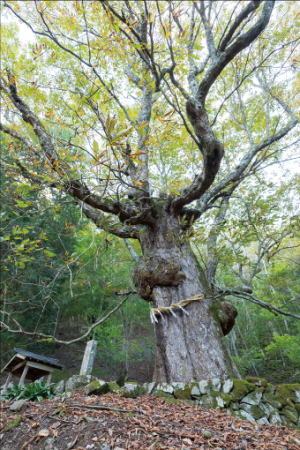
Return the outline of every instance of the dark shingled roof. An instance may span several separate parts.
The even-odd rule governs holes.
[[[34,360],[38,362],[41,362],[56,368],[61,369],[64,367],[59,363],[57,359],[52,358],[41,355],[36,354],[22,349],[16,348],[14,348],[14,351],[26,357],[27,358]]]

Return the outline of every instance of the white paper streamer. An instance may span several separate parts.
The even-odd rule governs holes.
[[[189,313],[184,309],[180,306],[179,307],[185,314],[189,316]]]

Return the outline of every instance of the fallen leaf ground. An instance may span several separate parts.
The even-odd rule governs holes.
[[[246,450],[252,449],[269,450],[300,450],[300,432],[288,428],[256,424],[232,417],[221,411],[203,408],[196,406],[189,406],[183,402],[175,404],[162,399],[143,395],[137,399],[126,399],[118,395],[107,394],[100,397],[95,396],[87,397],[80,391],[62,402],[60,397],[50,400],[45,400],[39,403],[29,402],[26,411],[12,414],[9,407],[12,402],[6,401],[2,404],[1,429],[2,438],[0,444],[1,450],[35,450],[45,448],[46,439],[54,438],[54,445],[58,450],[137,449],[197,449],[223,449]],[[11,431],[3,431],[5,424],[19,415],[22,419],[21,424]],[[89,409],[90,407],[119,409],[123,412],[99,409]]]

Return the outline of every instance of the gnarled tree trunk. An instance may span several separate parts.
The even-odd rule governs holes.
[[[144,235],[141,241],[143,252],[143,256],[136,265],[134,275],[135,284],[142,298],[148,301],[153,301],[154,308],[162,306],[166,307],[200,293],[203,295],[203,300],[192,302],[185,307],[183,311],[179,308],[174,311],[177,317],[173,317],[172,313],[159,315],[155,324],[156,334],[156,363],[154,375],[154,381],[159,382],[186,381],[215,378],[225,379],[231,376],[240,377],[228,350],[224,335],[232,328],[236,314],[233,308],[225,315],[223,305],[212,298],[212,294],[205,280],[205,276],[200,268],[187,240],[186,235],[188,228],[179,223],[179,219],[171,216],[167,211],[163,212],[157,223],[157,228]]]

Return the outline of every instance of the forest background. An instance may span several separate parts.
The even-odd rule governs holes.
[[[131,278],[136,256],[141,254],[138,241],[120,239],[96,228],[82,213],[76,202],[56,189],[43,189],[16,175],[13,154],[22,152],[22,144],[1,133],[1,150],[3,162],[1,168],[1,256],[2,264],[1,287],[1,300],[4,310],[8,309],[17,321],[26,324],[26,330],[37,331],[34,337],[10,333],[5,327],[1,329],[2,364],[11,357],[12,348],[16,346],[39,353],[57,356],[65,365],[64,371],[55,373],[53,382],[79,372],[86,340],[92,337],[99,341],[93,374],[106,379],[116,379],[123,373],[132,381],[146,382],[151,380],[155,356],[154,325],[150,322],[149,305],[135,294]],[[284,142],[290,149],[284,160],[276,160],[242,189],[243,200],[230,209],[218,240],[219,267],[217,277],[219,286],[236,284],[241,266],[248,273],[259,256],[257,236],[262,240],[278,242],[259,261],[259,270],[255,276],[255,293],[263,302],[299,315],[300,297],[299,171],[296,166],[299,162],[295,150],[299,145],[297,140]],[[298,382],[300,377],[300,320],[270,311],[234,295],[231,299],[238,312],[235,326],[226,339],[241,375],[257,375],[275,383]],[[157,156],[153,185],[155,189],[178,190],[186,161],[178,158],[171,144],[167,151]],[[68,340],[80,336],[93,324],[119,304],[121,295],[126,292],[133,292],[125,303],[102,324],[94,328],[90,337],[68,346],[53,342],[52,338],[40,338],[38,332],[55,335],[59,340]],[[208,233],[205,223],[200,220],[192,227],[191,244],[200,265],[205,268]],[[9,20],[3,27],[3,33],[13,52],[17,55],[20,44],[19,24]],[[70,131],[53,124],[51,133],[66,141],[70,138]],[[44,49],[35,41],[27,44],[33,58],[39,59]],[[232,140],[237,140],[241,125],[240,120],[232,115]],[[70,151],[76,159],[76,149],[70,145]],[[298,70],[299,60],[295,57],[294,70]],[[93,149],[96,154],[99,150],[95,143]],[[51,109],[44,114],[51,118]]]

